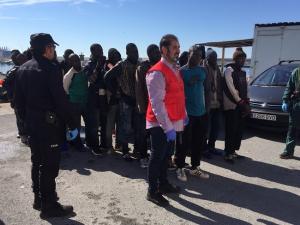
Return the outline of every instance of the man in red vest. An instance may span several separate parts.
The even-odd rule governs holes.
[[[185,107],[184,86],[182,79],[177,66],[177,62],[180,52],[180,46],[176,35],[168,34],[163,36],[160,42],[160,49],[162,56],[161,60],[148,71],[146,78],[149,100],[146,116],[146,127],[149,131],[151,139],[151,156],[149,161],[148,174],[149,187],[146,199],[160,206],[168,206],[169,204],[168,200],[161,195],[163,194],[180,192],[178,187],[169,183],[167,179],[167,168],[168,158],[173,154],[174,144],[176,137],[176,132],[180,132],[183,131],[187,118]]]

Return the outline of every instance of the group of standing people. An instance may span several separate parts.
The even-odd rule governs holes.
[[[215,147],[220,125],[220,116],[223,109],[225,114],[225,161],[231,163],[241,157],[235,152],[240,149],[244,120],[250,111],[247,90],[246,74],[242,69],[247,55],[241,48],[237,48],[233,55],[233,63],[228,65],[223,75],[217,64],[217,53],[212,49],[205,50],[204,46],[194,45],[180,57],[180,44],[178,38],[170,33],[161,38],[159,45],[152,44],[147,47],[148,60],[139,63],[138,47],[133,43],[126,44],[126,57],[123,61],[118,50],[114,48],[109,49],[107,60],[99,43],[90,46],[91,56],[86,66],[81,65],[80,57],[70,49],[65,50],[64,59],[60,64],[56,58],[55,48],[57,44],[49,34],[39,33],[30,36],[30,47],[31,59],[16,61],[13,92],[11,99],[18,120],[22,122],[31,151],[34,200],[33,208],[41,211],[41,217],[65,216],[73,212],[73,207],[59,204],[56,192],[55,179],[58,175],[61,150],[68,140],[75,150],[82,151],[89,149],[97,156],[109,151],[122,149],[124,161],[133,161],[128,144],[134,144],[134,151],[139,153],[141,168],[148,168],[148,187],[147,200],[161,206],[168,206],[168,201],[162,194],[180,192],[180,187],[170,183],[167,177],[167,168],[175,164],[177,178],[182,181],[187,181],[186,170],[192,175],[205,179],[209,178],[209,174],[200,169],[200,162],[203,155],[219,154]],[[85,146],[80,137],[81,117],[85,124]],[[185,158],[191,152],[191,166],[187,169]],[[116,137],[114,147],[112,136],[114,132]],[[149,158],[148,152],[149,142],[151,153]]]

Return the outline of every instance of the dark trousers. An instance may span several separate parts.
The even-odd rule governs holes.
[[[146,117],[144,113],[137,113],[136,116],[136,136],[135,147],[140,154],[140,158],[146,158],[147,156],[147,140],[146,121]]]
[[[65,133],[64,126],[59,123],[55,124],[51,124],[43,122],[45,119],[45,115],[41,113],[29,112],[28,110],[28,121],[26,121],[29,127],[29,136],[30,134],[29,144],[31,151],[31,157],[32,167],[31,172],[32,184],[32,188],[35,196],[41,196],[42,202],[51,202],[56,201],[56,186],[55,179],[58,175],[59,170],[60,156],[61,147],[64,140]]]
[[[232,154],[237,150],[239,150],[241,143],[244,127],[244,120],[241,115],[241,112],[238,107],[234,110],[226,110],[224,114],[225,114],[225,154],[227,155]]]
[[[99,109],[95,106],[88,105],[87,110],[87,116],[86,114],[87,120],[85,126],[86,142],[87,146],[94,149],[99,147],[99,137],[98,133],[99,123]]]
[[[289,118],[289,122],[288,131],[286,139],[286,146],[284,150],[284,152],[285,152],[292,155],[294,154],[295,146],[296,146],[297,134],[297,128],[295,120],[293,114],[293,112],[290,112]]]
[[[87,121],[87,108],[85,104],[76,103],[72,103],[72,116],[74,121],[75,121],[77,129],[78,129],[79,133],[81,129],[81,117],[82,117],[86,125]],[[83,147],[83,144],[80,137],[80,133],[79,134],[73,142],[75,147],[76,148],[78,149]]]
[[[220,109],[211,109],[209,114],[208,125],[209,129],[208,138],[208,142],[207,144],[209,148],[215,148],[215,143],[218,137],[220,126],[220,118],[221,116]]]
[[[99,116],[100,116],[99,120],[99,124],[101,128],[100,135],[100,139],[101,143],[100,146],[106,148],[107,148],[107,144],[106,140],[107,134],[106,136],[107,118],[107,112],[104,111],[100,109]]]
[[[15,111],[16,118],[16,122],[18,130],[18,134],[21,136],[27,136],[27,133],[25,127],[25,122],[21,119],[17,110],[13,110]]]
[[[148,173],[148,180],[149,186],[148,191],[151,193],[156,193],[158,190],[159,185],[164,185],[168,183],[167,176],[168,159],[172,153],[172,150],[174,146],[174,142],[167,142],[167,139],[165,134],[162,128],[160,127],[155,127],[149,129],[151,145],[151,155],[149,160]]]
[[[107,118],[106,133],[106,143],[107,147],[112,147],[112,131],[115,130],[116,145],[120,145],[119,134],[119,104],[115,104],[113,105],[109,105],[108,108]]]
[[[135,141],[135,123],[134,125],[136,112],[135,110],[135,106],[130,105],[125,102],[121,99],[119,105],[120,103],[120,119],[119,117],[120,133],[119,137],[122,146],[123,154],[127,154],[129,152],[128,143],[134,143]]]
[[[185,163],[185,159],[187,154],[187,149],[191,149],[191,160],[192,168],[194,169],[200,165],[200,161],[202,157],[202,155],[205,150],[205,145],[208,123],[208,115],[206,114],[202,116],[189,116],[189,124],[186,126],[181,139],[180,134],[178,136],[177,134],[176,145],[175,162],[178,168],[183,168]]]

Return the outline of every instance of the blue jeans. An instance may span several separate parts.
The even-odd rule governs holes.
[[[132,106],[126,103],[122,100],[120,100],[120,121],[119,119],[120,131],[119,137],[123,148],[123,154],[127,154],[129,150],[127,146],[128,146],[128,143],[134,143],[135,132],[134,128],[135,116],[135,106]]]
[[[161,186],[168,184],[167,175],[168,160],[173,151],[172,150],[174,147],[174,142],[167,142],[167,139],[165,134],[162,128],[160,127],[155,127],[149,129],[151,144],[151,154],[149,162],[148,171],[148,181],[149,185],[148,192],[151,193],[155,193],[158,191],[158,187]]]

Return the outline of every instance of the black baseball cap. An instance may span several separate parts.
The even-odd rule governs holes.
[[[54,44],[59,46],[59,44],[54,41],[50,34],[44,33],[35,33],[37,34],[32,34],[30,37],[30,44],[32,48],[41,48],[46,46],[50,44]]]

